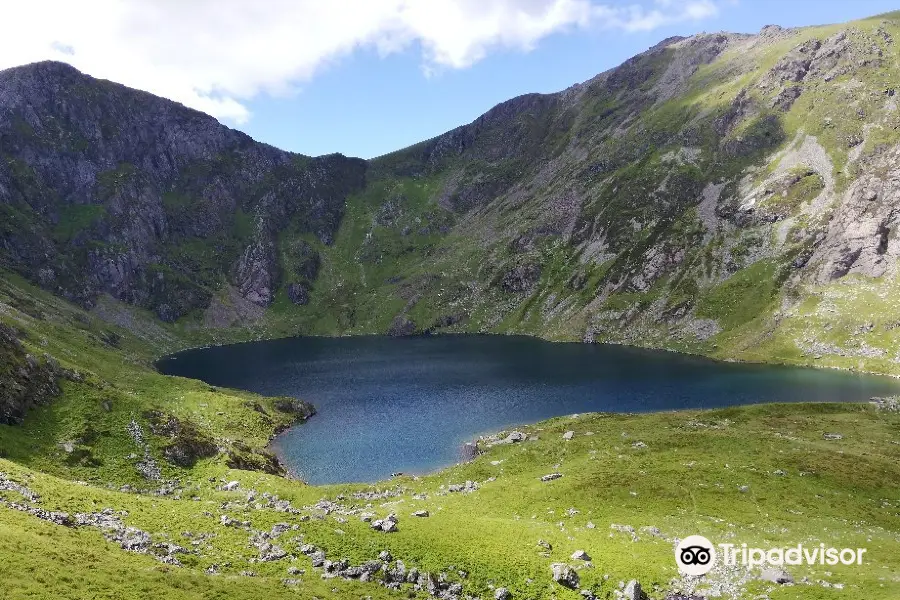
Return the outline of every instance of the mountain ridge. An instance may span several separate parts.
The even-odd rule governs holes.
[[[732,358],[812,363],[822,354],[831,365],[848,364],[847,354],[864,359],[853,367],[892,373],[894,360],[871,361],[863,344],[848,351],[833,340],[784,340],[777,302],[855,274],[877,279],[893,272],[895,216],[890,201],[868,205],[856,197],[842,198],[854,181],[864,198],[879,184],[867,175],[891,163],[872,143],[891,138],[891,96],[877,86],[895,72],[896,60],[891,14],[844,25],[804,28],[765,27],[757,34],[708,33],[669,38],[615,67],[557,93],[523,95],[500,103],[472,121],[428,140],[368,161],[335,155],[310,159],[260,144],[196,111],[47,62],[0,75],[4,160],[0,165],[0,203],[9,224],[3,234],[3,264],[43,286],[119,322],[133,321],[128,306],[150,310],[182,334],[204,341],[301,334],[467,331],[535,333],[550,338],[636,343]],[[846,206],[835,218],[869,223],[859,230],[831,227],[813,214]],[[751,283],[764,291],[765,304],[732,297]],[[106,124],[86,101],[132,107],[129,117],[104,104]],[[852,119],[839,111],[838,95],[859,108]],[[50,89],[39,102],[28,100],[42,86]],[[83,150],[88,139],[97,146],[88,157]],[[780,348],[759,349],[760,327],[763,341]]]

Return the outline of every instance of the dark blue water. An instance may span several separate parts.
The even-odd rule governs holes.
[[[592,411],[634,412],[723,406],[765,402],[820,401],[864,401],[872,396],[899,393],[900,382],[891,379],[829,370],[723,363],[683,355],[603,345],[549,343],[531,338],[503,336],[440,336],[396,339],[377,337],[323,338],[293,338],[188,351],[160,361],[159,368],[164,373],[200,379],[215,385],[245,389],[267,395],[290,395],[313,402],[318,410],[317,416],[277,437],[274,448],[293,472],[312,484],[386,479],[392,472],[421,473],[457,462],[461,444],[479,434],[555,416]]]

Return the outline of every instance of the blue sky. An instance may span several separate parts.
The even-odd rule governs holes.
[[[524,93],[557,91],[607,70],[669,36],[718,31],[755,32],[767,24],[795,26],[841,22],[899,9],[898,0],[259,0],[193,0],[187,1],[99,0],[83,3],[66,0],[32,0],[4,5],[4,19],[17,24],[0,35],[0,69],[46,59],[63,60],[88,74],[154,93],[203,111],[263,142],[311,156],[334,152],[368,158],[396,150],[469,122],[499,102]]]
[[[255,138],[288,150],[315,155],[336,152],[367,158],[393,151],[469,122],[499,102],[523,93],[558,91],[616,65],[669,36],[718,31],[755,32],[767,24],[798,26],[846,21],[898,9],[898,3],[889,1],[805,0],[743,0],[737,3],[720,3],[719,15],[699,22],[686,22],[643,32],[599,31],[588,30],[555,34],[540,41],[532,51],[506,50],[493,54],[465,69],[444,69],[428,78],[422,73],[420,52],[415,48],[383,58],[373,51],[358,51],[334,64],[305,84],[294,98],[275,98],[264,96],[247,103],[253,117],[239,128]]]

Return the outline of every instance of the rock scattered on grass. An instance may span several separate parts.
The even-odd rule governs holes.
[[[772,568],[766,568],[761,572],[760,577],[763,581],[780,584],[794,583],[794,578],[786,571],[782,569]]]
[[[384,519],[380,519],[373,521],[370,525],[372,529],[384,532],[385,533],[392,533],[398,531],[398,519],[393,513]]]
[[[574,560],[591,561],[591,558],[587,552],[583,550],[577,550],[570,556]]]
[[[555,472],[557,473],[553,473],[542,476],[540,479],[543,482],[548,482],[562,477],[562,474]]]
[[[580,583],[580,579],[576,571],[570,566],[564,563],[553,563],[551,566],[552,578],[555,582],[565,587],[572,589],[578,589]]]
[[[625,587],[621,595],[622,600],[646,600],[647,596],[643,591],[640,584],[637,580],[631,580]]]
[[[566,431],[562,436],[564,440],[572,440],[576,432],[572,431]]]

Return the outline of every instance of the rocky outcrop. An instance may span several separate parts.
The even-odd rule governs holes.
[[[387,334],[392,337],[403,337],[415,335],[417,327],[414,321],[413,321],[405,315],[399,315],[394,318],[388,329]]]
[[[192,422],[180,419],[160,411],[148,411],[144,416],[152,433],[168,439],[168,443],[162,449],[163,456],[169,462],[179,467],[188,468],[194,466],[198,460],[218,455],[218,447],[214,440],[207,436]]]
[[[539,264],[533,263],[526,263],[512,268],[503,273],[499,283],[501,288],[505,291],[511,293],[521,293],[530,291],[536,285],[540,278],[541,268]]]
[[[880,277],[894,270],[900,251],[900,245],[896,238],[900,219],[900,146],[895,146],[873,160],[873,168],[867,169],[866,174],[854,182],[844,194],[841,202],[833,214],[824,237],[807,263],[814,271],[817,282],[826,283],[853,273],[868,277]]]
[[[316,409],[311,403],[291,397],[282,397],[274,399],[274,409],[280,412],[292,415],[296,423],[305,421],[316,414]]]
[[[63,376],[63,372],[53,358],[47,355],[39,359],[27,351],[23,345],[18,331],[0,322],[0,423],[10,425],[21,424],[29,410],[48,403],[60,394],[59,379]]]

